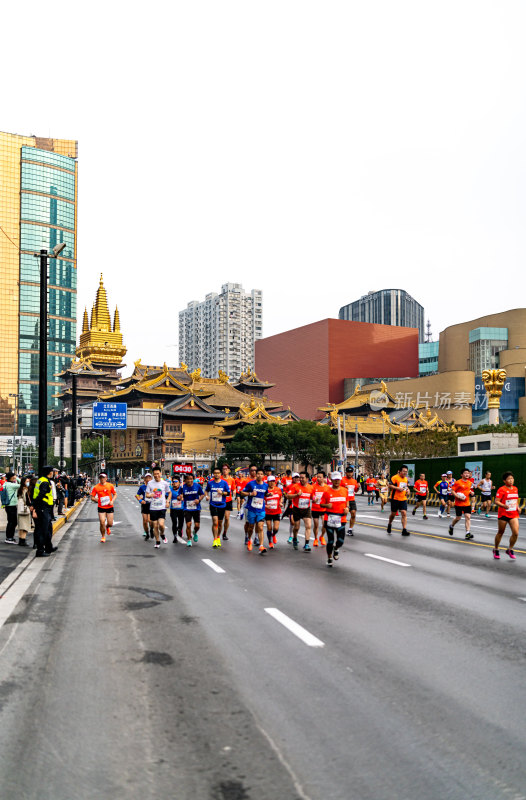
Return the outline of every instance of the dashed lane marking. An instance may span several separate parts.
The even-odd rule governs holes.
[[[364,556],[390,563],[396,565],[404,567],[410,567],[411,565],[406,563],[395,560],[377,555],[368,553],[364,553]]]
[[[275,608],[264,608],[265,612],[271,616],[307,645],[313,647],[324,647],[324,643],[296,622],[279,610]]]
[[[204,563],[217,573],[225,573],[225,570],[218,565],[214,563],[211,559],[206,558],[202,558],[204,559],[201,559]]]

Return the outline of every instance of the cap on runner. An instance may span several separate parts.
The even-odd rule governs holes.
[[[444,473],[440,476],[443,477],[447,477],[447,473]]]
[[[276,477],[274,475],[270,475],[266,477],[268,482],[272,481],[276,481]]]
[[[447,474],[448,475],[452,475],[453,474],[452,471],[448,471]]]
[[[105,472],[100,472],[99,475],[99,477],[107,477],[107,473]]]
[[[297,472],[293,472],[292,475],[293,478],[298,477],[299,477],[299,473]]]
[[[331,480],[338,480],[342,478],[342,476],[340,472],[336,471],[334,472],[332,472],[330,476],[331,478]]]

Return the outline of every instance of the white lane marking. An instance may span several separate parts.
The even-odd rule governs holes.
[[[211,568],[217,573],[225,573],[225,570],[216,564],[210,559],[205,558],[201,560]]]
[[[313,647],[324,647],[324,643],[296,622],[282,612],[275,608],[264,608],[265,612],[267,613],[279,622],[307,645]]]
[[[122,524],[122,521],[115,521],[111,527],[113,527],[117,525]]]
[[[518,599],[524,602],[526,602],[526,597],[518,597]]]
[[[368,553],[364,553],[364,556],[379,560],[403,567],[410,567],[411,565],[406,563],[395,560],[377,555]]]

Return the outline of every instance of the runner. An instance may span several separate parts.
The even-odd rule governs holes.
[[[154,538],[153,529],[153,522],[150,521],[150,504],[145,496],[147,484],[152,477],[151,473],[145,473],[141,484],[139,485],[138,490],[135,496],[139,501],[142,518],[144,541],[148,540],[151,536],[152,540]]]
[[[268,492],[265,499],[265,517],[267,528],[267,536],[269,549],[273,549],[277,542],[277,535],[279,528],[283,503],[283,494],[282,489],[277,486],[275,476],[269,475],[267,479]]]
[[[383,512],[386,503],[388,498],[388,480],[387,480],[384,472],[382,472],[377,482],[380,494],[381,512]]]
[[[473,495],[472,482],[469,477],[470,473],[469,469],[464,469],[459,480],[455,481],[451,488],[455,501],[455,510],[456,514],[455,518],[449,527],[449,533],[452,537],[454,527],[464,515],[465,523],[465,539],[469,540],[474,538],[470,531],[471,517],[471,496]]]
[[[477,512],[479,514],[484,510],[486,519],[490,517],[489,513],[491,509],[493,484],[491,478],[491,472],[487,471],[484,478],[478,483],[476,488],[481,491],[481,502]]]
[[[448,490],[447,501],[447,517],[451,517],[451,509],[455,504],[455,497],[453,491],[453,486],[455,482],[452,471],[447,471]]]
[[[313,546],[326,545],[326,540],[324,535],[325,527],[325,522],[324,517],[325,511],[320,504],[322,500],[323,495],[328,489],[325,472],[322,470],[318,470],[313,486],[314,490],[312,501],[312,512],[314,535]],[[321,532],[319,535],[320,519],[321,521]]]
[[[392,529],[392,523],[397,513],[400,513],[402,528],[402,536],[407,536],[411,534],[407,529],[407,484],[408,467],[404,465],[399,469],[397,474],[391,477],[388,487],[391,491],[391,512],[388,520],[387,533],[390,534]]]
[[[242,495],[248,498],[246,507],[247,519],[245,528],[246,534],[246,545],[249,552],[252,550],[252,536],[255,530],[259,540],[259,550],[261,555],[265,554],[267,550],[264,544],[264,539],[263,528],[265,517],[265,499],[268,492],[268,487],[264,480],[264,472],[259,467],[256,471],[256,476],[255,480],[249,480],[242,490]]]
[[[339,552],[344,543],[345,537],[345,526],[349,509],[348,504],[348,487],[341,486],[341,472],[333,472],[331,475],[332,486],[328,486],[322,498],[321,506],[326,509],[325,520],[327,539],[326,551],[327,553],[327,567],[333,567],[333,558],[335,561],[339,559]]]
[[[182,495],[180,494],[181,484],[180,478],[175,475],[172,479],[172,495],[170,503],[170,516],[172,524],[173,543],[177,544],[177,537],[180,536],[182,537],[183,529],[184,516]]]
[[[193,542],[198,543],[198,533],[200,526],[200,516],[201,508],[200,499],[204,494],[202,487],[197,481],[194,481],[194,477],[192,473],[187,473],[184,478],[184,482],[179,492],[183,499],[183,503],[184,517],[186,525],[187,547],[191,547]],[[192,520],[194,524],[194,532],[192,538]]]
[[[311,552],[310,537],[312,525],[312,518],[311,505],[314,492],[314,487],[308,481],[308,476],[307,472],[303,471],[299,473],[299,483],[293,484],[289,489],[286,495],[292,502],[293,538],[292,544],[296,551],[298,548],[298,535],[301,524],[301,520],[303,520],[305,529],[305,543],[302,549],[306,552]]]
[[[162,472],[157,466],[153,470],[153,479],[148,482],[145,495],[146,499],[149,499],[150,505],[150,519],[153,523],[153,530],[155,538],[155,549],[160,548],[160,538],[164,543],[168,543],[165,533],[165,524],[166,510],[170,508],[170,503],[172,496],[170,484],[162,478]]]
[[[226,499],[230,494],[230,486],[221,476],[221,471],[217,466],[213,471],[212,478],[206,485],[205,495],[206,499],[210,504],[210,512],[212,520],[213,548],[221,547],[221,534],[226,508]]]
[[[222,537],[224,541],[228,540],[228,535],[227,535],[229,527],[231,511],[233,510],[233,499],[236,495],[236,482],[232,476],[228,464],[224,464],[222,468],[222,479],[229,485],[229,494],[225,497],[226,503]]]
[[[101,537],[101,543],[106,542],[106,534],[111,536],[111,528],[113,524],[114,516],[114,502],[116,495],[115,487],[107,481],[107,474],[102,471],[99,475],[99,483],[94,486],[91,493],[91,498],[93,502],[97,502]]]
[[[292,501],[288,499],[287,493],[291,490],[292,487],[298,484],[299,477],[299,473],[293,472],[289,469],[286,469],[286,474],[282,482],[283,490],[284,494],[287,499],[287,503],[282,515],[282,519],[288,516],[289,522],[289,533],[288,542],[289,544],[293,542],[293,530],[292,507],[293,509]]]
[[[350,511],[350,526],[347,532],[347,536],[354,536],[353,530],[356,520],[356,513],[357,509],[356,502],[356,498],[359,488],[359,484],[354,477],[354,469],[349,466],[346,469],[346,475],[341,480],[341,486],[343,486],[347,489],[348,495],[348,507]]]
[[[498,510],[498,531],[495,537],[495,543],[493,551],[493,555],[494,559],[500,559],[499,545],[508,523],[511,531],[509,543],[506,553],[511,559],[515,559],[514,546],[517,540],[519,531],[519,499],[518,490],[514,483],[514,475],[510,472],[505,472],[502,477],[504,485],[498,489],[495,500]]]
[[[435,482],[434,489],[437,493],[439,498],[439,510],[437,516],[441,519],[445,514],[448,507],[449,483],[447,479],[447,474],[443,473],[440,481]]]
[[[368,501],[368,505],[374,505],[374,500],[376,488],[376,481],[373,475],[369,475],[366,480],[366,485]]]
[[[425,479],[425,474],[421,473],[418,480],[415,482],[414,487],[416,502],[411,515],[415,516],[417,509],[421,506],[423,506],[423,519],[427,521],[428,517],[426,511],[426,507],[429,490],[428,483]]]
[[[241,508],[243,500],[241,493],[244,483],[244,478],[236,475],[235,479],[235,483],[236,501],[237,511],[236,518],[240,520]]]

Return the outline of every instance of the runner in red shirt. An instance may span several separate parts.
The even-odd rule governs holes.
[[[356,496],[359,492],[359,483],[354,477],[354,469],[349,466],[346,469],[346,475],[341,480],[341,485],[347,489],[348,495],[348,505],[350,512],[350,526],[347,532],[347,535],[352,536],[354,535],[353,530],[356,520],[356,513],[357,509],[356,502]]]
[[[471,497],[474,493],[472,488],[474,484],[469,477],[471,472],[467,469],[464,469],[461,474],[461,478],[452,484],[451,491],[455,499],[455,508],[456,516],[449,528],[449,534],[453,535],[454,526],[458,523],[463,515],[465,520],[465,539],[469,540],[474,538],[470,531],[471,515]]]
[[[276,486],[276,478],[272,475],[267,476],[268,492],[265,498],[265,517],[267,528],[267,536],[269,544],[269,549],[273,549],[277,541],[277,535],[281,518],[281,514],[283,502],[283,494],[282,489]]]
[[[108,482],[106,473],[100,473],[99,478],[99,483],[94,486],[91,493],[91,500],[98,503],[98,512],[101,536],[101,543],[106,542],[106,534],[111,536],[111,529],[114,519],[114,502],[116,495],[116,491],[114,485]]]
[[[495,501],[498,508],[498,531],[495,537],[495,542],[493,552],[494,559],[500,559],[499,546],[507,524],[509,524],[511,531],[509,543],[506,553],[511,559],[515,559],[516,557],[513,549],[518,537],[519,529],[519,496],[517,487],[514,484],[514,475],[510,472],[505,472],[502,477],[504,485],[497,490]]]
[[[372,474],[366,478],[366,487],[368,499],[368,505],[374,505],[374,499],[377,486],[376,480]]]
[[[313,546],[317,547],[320,544],[325,547],[326,543],[324,535],[325,526],[324,515],[325,511],[320,505],[323,495],[328,488],[324,471],[320,470],[317,474],[313,486],[314,491],[312,498],[312,513],[314,532],[314,537]],[[322,525],[321,533],[318,537],[320,518]]]
[[[293,539],[292,543],[295,550],[298,550],[298,535],[300,527],[302,519],[305,527],[305,543],[303,549],[306,553],[311,551],[310,538],[312,523],[312,513],[311,509],[312,499],[314,492],[314,487],[308,483],[308,476],[307,472],[303,471],[299,473],[299,483],[291,485],[286,495],[292,502],[293,535]]]
[[[414,487],[416,502],[411,515],[415,516],[417,509],[421,506],[423,506],[423,519],[425,520],[429,519],[426,513],[426,506],[428,494],[428,483],[425,479],[425,475],[423,472],[415,482]]]
[[[223,527],[222,540],[228,540],[227,531],[228,533],[231,512],[233,508],[233,499],[236,494],[236,483],[230,472],[229,464],[223,464],[222,469],[222,479],[229,485],[230,493],[226,498],[226,506]]]
[[[333,560],[339,560],[339,550],[343,546],[345,538],[345,526],[347,518],[348,508],[348,488],[341,486],[341,473],[337,472],[331,473],[332,485],[327,487],[322,499],[321,505],[326,511],[325,518],[327,537],[327,544],[326,548],[327,556],[327,567],[333,567]]]
[[[289,544],[293,542],[293,531],[292,508],[292,501],[287,498],[287,494],[291,489],[291,487],[295,485],[299,479],[299,473],[293,472],[287,468],[285,476],[282,480],[282,485],[284,496],[287,500],[287,504],[282,515],[282,519],[289,517],[289,533],[288,542]]]

